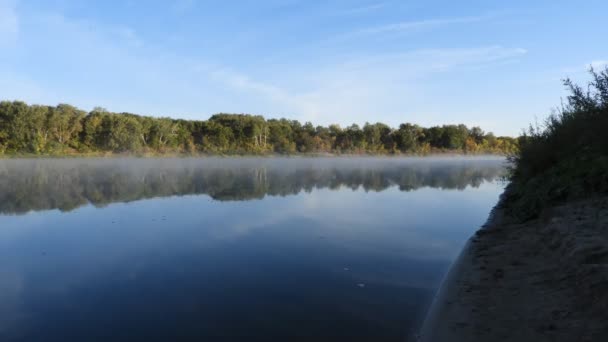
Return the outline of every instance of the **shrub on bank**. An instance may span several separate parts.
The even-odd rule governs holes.
[[[600,72],[590,70],[592,78],[586,89],[567,79],[563,82],[570,92],[565,104],[547,119],[542,127],[532,127],[520,138],[518,151],[511,157],[512,165],[510,177],[511,182],[506,193],[504,203],[511,213],[522,220],[536,217],[545,207],[565,201],[587,198],[608,193],[608,67]]]

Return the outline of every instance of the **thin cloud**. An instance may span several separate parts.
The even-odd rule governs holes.
[[[430,29],[449,25],[474,23],[489,19],[488,14],[483,16],[476,16],[441,19],[432,19],[417,21],[409,21],[384,25],[368,28],[357,31],[360,34],[377,34],[395,32],[414,31],[424,29]]]
[[[372,4],[365,6],[356,7],[339,11],[335,14],[340,15],[356,15],[363,14],[371,12],[376,11],[385,7],[386,7],[387,4],[383,2],[384,3],[378,3]]]
[[[225,84],[234,89],[245,92],[250,92],[263,97],[278,108],[282,108],[285,111],[295,112],[300,114],[305,113],[309,114],[318,111],[312,107],[314,104],[303,99],[300,95],[291,93],[280,87],[253,79],[246,75],[237,72],[228,68],[220,68],[209,72],[210,78],[218,82]]]
[[[434,74],[449,72],[458,69],[499,66],[506,61],[516,61],[528,52],[522,48],[506,48],[498,46],[456,49],[423,49],[395,54],[383,54],[357,57],[351,60],[343,61],[338,65],[332,65],[290,72],[290,77],[298,79],[301,86],[298,90],[283,88],[226,68],[210,71],[211,78],[244,94],[251,94],[262,97],[267,103],[269,108],[278,109],[296,119],[323,124],[339,122],[344,123],[362,123],[377,111],[389,113],[403,107],[408,101],[415,101],[419,95],[419,84]]]
[[[484,65],[489,63],[500,62],[517,58],[527,54],[527,50],[523,48],[506,48],[499,45],[488,46],[469,48],[453,48],[419,49],[405,52],[389,54],[378,54],[361,57],[342,62],[343,66],[351,71],[371,69],[386,69],[393,73],[401,73],[406,71],[410,74],[416,74],[441,71],[447,71],[459,66],[475,66]]]
[[[435,76],[454,71],[470,70],[480,65],[489,68],[500,68],[501,63],[508,61],[516,62],[527,53],[525,49],[496,46],[455,49],[417,49],[391,54],[341,51],[327,58],[319,58],[316,62],[296,60],[287,64],[258,65],[262,68],[255,69],[237,64],[226,64],[207,57],[178,55],[154,48],[153,41],[139,47],[140,38],[135,28],[111,26],[101,23],[72,19],[59,15],[22,12],[20,19],[23,28],[34,22],[36,35],[24,29],[20,36],[20,46],[26,47],[36,54],[43,52],[50,68],[70,70],[69,83],[38,83],[38,78],[8,64],[0,66],[0,92],[10,97],[40,103],[68,102],[86,108],[100,105],[116,111],[138,112],[153,115],[166,115],[177,112],[182,117],[202,119],[201,115],[224,111],[255,112],[272,118],[278,115],[319,124],[338,123],[342,124],[363,123],[371,117],[383,116],[377,119],[394,125],[406,120],[426,124],[430,122],[423,112],[431,101],[438,102],[429,90]],[[64,37],[56,43],[52,37]],[[459,22],[472,20],[460,17]],[[6,71],[12,69],[11,73],[7,79]],[[74,84],[89,84],[85,88]],[[403,117],[404,113],[419,113]]]

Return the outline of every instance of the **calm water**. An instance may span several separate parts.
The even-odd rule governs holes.
[[[314,341],[408,341],[413,337],[445,272],[469,236],[483,223],[502,190],[503,159],[381,159],[377,158],[309,159],[240,159],[88,160],[0,160],[0,341],[180,341],[270,341],[291,340]]]

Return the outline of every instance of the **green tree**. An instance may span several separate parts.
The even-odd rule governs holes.
[[[365,137],[365,144],[369,152],[380,152],[391,149],[392,141],[391,137],[392,129],[387,125],[382,123],[378,123],[372,124],[366,123],[363,128],[363,133]]]
[[[292,153],[296,151],[296,144],[294,140],[294,134],[292,126],[290,121],[285,119],[275,120],[277,119],[268,120],[269,142],[273,147],[273,150],[278,153]]]
[[[47,106],[34,105],[29,107],[29,114],[28,123],[30,135],[28,138],[30,151],[36,154],[41,154],[47,151],[48,147],[48,141],[50,132],[49,127],[49,119],[51,108]]]
[[[154,120],[152,125],[150,129],[150,136],[151,144],[156,150],[160,151],[164,151],[168,148],[177,146],[176,138],[179,125],[169,118],[160,118]]]
[[[82,129],[82,121],[85,116],[84,112],[70,105],[64,104],[60,104],[52,109],[51,108],[48,120],[49,131],[53,142],[57,148],[63,151],[66,147],[77,148],[79,147],[79,134]]]

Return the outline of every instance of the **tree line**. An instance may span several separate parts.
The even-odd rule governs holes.
[[[266,153],[292,154],[297,153],[319,153],[424,154],[446,151],[468,153],[488,153],[511,154],[517,150],[518,140],[510,137],[497,137],[477,127],[470,128],[463,124],[436,126],[427,128],[409,123],[402,124],[396,129],[382,123],[367,123],[362,127],[356,124],[344,127],[338,125],[316,126],[309,122],[303,124],[296,120],[280,119],[266,119],[262,116],[243,114],[217,114],[205,121],[159,118],[128,113],[114,113],[98,107],[88,113],[68,104],[60,104],[56,106],[30,105],[20,101],[1,101],[0,106],[0,155],[32,154],[37,155],[62,154],[111,153],[261,154]]]

